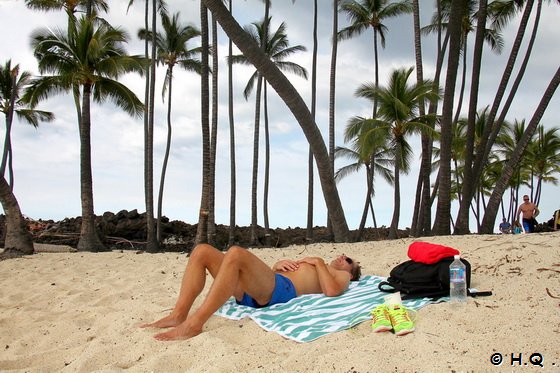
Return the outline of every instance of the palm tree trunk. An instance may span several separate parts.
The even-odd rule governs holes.
[[[17,93],[17,77],[19,73],[19,69],[17,65],[15,68],[11,70],[11,88],[12,86],[9,102],[8,112],[6,114],[6,129],[4,143],[4,148],[2,157],[2,161],[0,167],[0,176],[4,177],[5,175],[8,159],[9,156],[11,162],[11,156],[12,152],[11,143],[11,131],[13,119],[13,115],[15,110],[16,97]],[[10,190],[13,191],[13,172],[10,172]]]
[[[377,29],[373,28],[374,40],[374,54],[375,76],[375,88],[377,89],[379,86],[379,69],[378,48],[378,34]],[[378,98],[374,97],[373,108],[372,118],[376,118],[377,110],[377,99]]]
[[[525,10],[520,21],[518,31],[498,88],[493,104],[487,117],[486,125],[476,150],[477,157],[474,161],[473,170],[473,175],[472,179],[474,183],[480,178],[485,163],[492,147],[501,127],[501,123],[495,122],[494,121],[506,89],[515,64],[516,59],[520,49],[534,2],[534,0],[527,0],[525,6]]]
[[[144,117],[143,115],[144,123],[144,192],[146,211],[148,210],[149,202],[149,188],[150,184],[149,179],[148,167],[149,161],[149,115],[150,109],[149,105],[150,97],[150,65],[146,65],[145,70],[146,82],[145,80],[144,109]],[[149,0],[145,0],[145,17],[144,22],[145,30],[149,30]],[[146,60],[150,59],[149,50],[149,39],[146,37],[144,45],[144,51]],[[146,226],[146,235],[148,235],[148,226]],[[76,96],[74,100],[77,100]]]
[[[27,228],[27,224],[22,215],[19,205],[15,196],[11,190],[4,176],[0,176],[0,201],[6,215],[6,234],[4,244],[4,252],[0,256],[0,260],[16,256],[33,254],[34,250],[32,237]]]
[[[510,92],[507,99],[502,108],[502,110],[496,122],[501,127],[504,122],[512,103],[514,99],[527,67],[530,59],[531,54],[537,35],[538,28],[542,9],[542,0],[538,0],[533,29],[530,39],[528,43],[524,59],[521,64],[519,69],[515,80],[511,87]]]
[[[311,98],[311,114],[314,120],[316,119],[316,100],[317,60],[318,38],[318,7],[317,0],[314,0],[313,29],[313,42],[312,65],[312,70],[311,89],[312,93]],[[308,157],[308,192],[307,215],[307,221],[306,240],[310,242],[313,238],[313,222],[314,200],[314,164],[313,155],[310,148],[309,150]]]
[[[260,114],[260,107],[262,91],[263,79],[259,72],[257,79],[257,86],[255,104],[255,115],[253,151],[252,179],[251,198],[251,232],[250,239],[251,245],[258,245],[258,222],[257,213],[258,185],[258,173],[259,151]]]
[[[202,160],[202,181],[201,200],[198,225],[197,228],[196,243],[207,242],[208,236],[207,232],[209,209],[209,185],[210,163],[210,136],[209,113],[209,60],[208,56],[209,52],[208,29],[208,12],[204,2],[201,1],[200,6],[201,30],[201,41],[202,47],[201,58],[202,62],[201,81],[201,112],[202,144],[203,149]]]
[[[465,8],[465,0],[453,0],[451,4],[451,10],[449,18],[449,27],[450,41],[444,99],[442,111],[441,136],[441,147],[439,181],[439,190],[436,217],[434,224],[434,233],[438,235],[450,235],[451,207],[451,146],[454,97],[460,53],[461,37],[461,22]]]
[[[329,160],[332,171],[332,177],[334,178],[335,147],[335,133],[336,125],[335,127],[336,79],[337,53],[338,45],[338,0],[333,0],[333,16],[332,41],[329,88]],[[331,222],[330,211],[327,211],[327,225],[329,236],[333,236],[334,234]]]
[[[455,116],[452,123],[455,125],[458,121],[461,113],[463,100],[464,96],[466,82],[467,62],[467,41],[466,37],[463,46],[463,50],[462,57],[463,55],[462,71],[461,86],[459,92],[459,97],[457,101],[457,107],[456,111]]]
[[[169,83],[168,90],[168,97],[167,120],[167,137],[166,146],[160,179],[158,199],[157,222],[157,242],[162,242],[162,210],[163,202],[164,188],[166,173],[170,151],[172,132],[171,116],[172,98],[173,67],[171,64],[168,68]]]
[[[394,177],[394,206],[393,215],[390,227],[388,239],[393,239],[398,238],[398,226],[400,214],[400,167],[402,160],[402,151],[401,140],[397,139],[396,142],[396,152],[395,156]]]
[[[254,141],[253,154],[252,194],[251,223],[251,245],[259,245],[258,234],[258,219],[257,215],[258,185],[259,138],[260,126],[260,110],[263,80],[262,74],[258,73],[258,79],[256,96],[255,113]],[[270,0],[265,0],[265,8],[263,24],[263,36],[261,42],[261,51],[266,55],[266,46],[268,42],[269,18]]]
[[[419,236],[420,232],[420,227],[419,222],[421,214],[419,209],[421,204],[422,192],[422,188],[424,180],[424,142],[428,140],[428,135],[423,132],[421,136],[422,148],[422,157],[420,171],[418,177],[416,192],[415,197],[415,202],[413,210],[413,216],[411,224],[411,232],[413,236]],[[421,43],[420,22],[420,13],[418,0],[412,0],[413,10],[414,34],[415,58],[417,81],[419,83],[424,81]],[[419,112],[421,116],[425,116],[425,106],[423,101],[420,105]]]
[[[366,221],[367,220],[368,210],[371,204],[371,196],[373,188],[373,171],[371,168],[374,162],[370,162],[370,166],[366,165],[366,184],[367,186],[366,197],[363,210],[362,215],[360,222],[356,239],[357,241],[361,241],[362,236]]]
[[[230,246],[234,244],[235,240],[236,212],[236,178],[235,145],[235,132],[233,96],[233,65],[232,61],[233,49],[233,42],[229,38],[228,80],[228,104],[230,132],[230,176],[231,180],[230,185],[230,213],[229,236],[228,242]],[[232,5],[232,0],[229,0],[229,11],[232,16],[233,12]]]
[[[309,148],[308,157],[308,191],[307,208],[306,241],[313,241],[313,222],[314,198],[314,160],[312,151]]]
[[[478,100],[478,94],[480,82],[480,76],[482,61],[482,56],[487,15],[487,0],[480,0],[477,15],[477,27],[473,55],[473,65],[467,127],[465,153],[463,176],[463,181],[461,193],[462,197],[456,221],[455,230],[454,234],[465,234],[469,232],[469,206],[472,200],[472,194],[476,184],[472,177],[472,164],[474,155],[475,131],[476,120]]]
[[[236,44],[240,50],[274,89],[286,104],[300,125],[312,149],[316,162],[325,200],[330,216],[336,241],[343,242],[349,240],[349,232],[336,185],[333,177],[334,173],[330,158],[321,134],[312,117],[302,97],[285,76],[248,36],[219,0],[202,0],[216,17],[225,32]]]
[[[93,198],[93,186],[91,156],[91,137],[90,132],[91,128],[90,113],[90,107],[91,85],[85,84],[83,90],[82,117],[81,123],[82,125],[80,132],[80,176],[81,194],[82,216],[81,229],[79,241],[77,247],[78,251],[89,251],[94,252],[107,251],[99,238],[95,224],[95,220]]]
[[[209,200],[208,233],[208,242],[213,245],[215,242],[216,231],[215,216],[215,186],[216,164],[217,143],[218,121],[218,47],[217,24],[215,17],[212,16],[212,92],[212,123],[210,145],[210,163],[209,186]]]
[[[157,9],[156,0],[152,0],[152,44],[149,89],[149,103],[147,137],[147,167],[146,171],[147,177],[147,194],[146,219],[147,229],[146,252],[157,252],[160,250],[156,235],[156,227],[154,219],[153,176],[153,163],[154,123],[155,91],[156,61],[156,45]]]
[[[504,167],[502,174],[496,185],[488,203],[479,233],[488,234],[492,233],[500,201],[516,166],[520,160],[522,155],[530,141],[534,133],[560,82],[560,66],[548,86],[533,116],[522,137],[518,143],[510,159]]]
[[[432,231],[431,227],[432,219],[432,215],[431,211],[434,199],[433,195],[437,189],[437,185],[439,185],[438,177],[436,177],[434,190],[432,193],[431,186],[430,177],[432,170],[431,164],[433,148],[433,138],[428,136],[422,136],[422,160],[421,167],[422,179],[422,195],[420,205],[417,227],[418,236],[432,236]],[[437,42],[438,47],[436,69],[434,77],[434,89],[439,89],[439,85],[444,59],[445,51],[447,47],[449,39],[449,34],[447,33],[442,42],[441,7],[441,1],[437,0],[438,25]],[[438,107],[438,100],[429,104],[428,113],[433,114],[437,113]]]
[[[268,112],[267,89],[267,84],[265,80],[263,85],[264,101],[264,120],[265,124],[264,128],[265,136],[265,161],[263,195],[263,215],[264,219],[265,239],[265,245],[269,248],[271,244],[271,240],[269,226],[269,214],[268,210],[269,188],[270,162],[270,144],[269,123]]]

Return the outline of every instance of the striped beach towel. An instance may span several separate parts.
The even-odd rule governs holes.
[[[376,276],[364,276],[361,280],[350,284],[349,288],[343,295],[336,297],[327,297],[321,294],[308,294],[293,299],[286,303],[274,305],[257,309],[239,305],[232,298],[217,311],[216,315],[234,320],[238,320],[249,317],[265,330],[277,332],[284,337],[299,342],[309,342],[327,334],[347,329],[367,320],[371,320],[370,312],[379,304],[384,303],[384,296],[389,295],[378,290],[378,284],[387,278]],[[405,307],[416,310],[428,304],[442,302],[448,298],[440,298],[436,300],[427,298],[402,301]]]

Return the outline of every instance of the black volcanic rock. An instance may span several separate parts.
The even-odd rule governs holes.
[[[146,235],[146,213],[139,213],[136,209],[131,211],[123,210],[116,213],[106,212],[96,218],[96,223],[100,237],[106,246],[111,249],[128,249],[141,250],[145,247]],[[81,224],[81,217],[75,217],[56,222],[52,220],[46,220],[30,221],[30,227],[36,243],[62,244],[76,247],[78,242]],[[166,217],[162,217],[162,247],[166,251],[189,252],[193,248],[196,235],[197,226],[175,220],[171,221]],[[331,241],[327,228],[323,227],[315,227],[313,231],[313,240],[306,240],[306,228],[289,228],[278,228],[270,230],[270,242],[272,247],[281,247]],[[218,248],[224,250],[228,248],[229,236],[229,227],[217,224],[214,245]],[[388,236],[389,228],[384,227],[376,229],[370,228],[365,229],[362,236],[363,241],[383,240]],[[249,246],[250,240],[250,227],[239,227],[235,228],[235,244],[245,247]],[[5,235],[5,216],[0,214],[0,248],[3,244]],[[260,246],[265,246],[264,228],[258,227]],[[409,233],[408,229],[399,231],[399,237],[407,237]],[[356,232],[352,231],[350,235],[355,236]]]

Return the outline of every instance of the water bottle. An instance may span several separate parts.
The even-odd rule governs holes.
[[[456,304],[466,304],[467,300],[466,268],[464,264],[460,259],[460,255],[455,255],[454,260],[451,264],[449,268],[450,278],[450,299],[451,303]]]

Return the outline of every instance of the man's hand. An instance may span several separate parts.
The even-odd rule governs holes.
[[[298,262],[291,260],[281,260],[274,264],[272,268],[273,271],[286,272],[291,272],[296,271],[299,267],[299,266]]]

